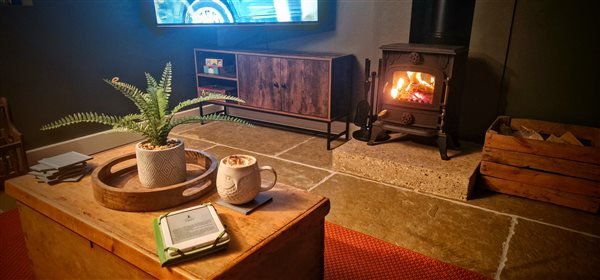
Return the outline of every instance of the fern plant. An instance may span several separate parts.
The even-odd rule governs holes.
[[[175,114],[184,108],[207,101],[220,100],[230,100],[240,102],[244,102],[241,98],[220,94],[208,94],[181,102],[169,111],[168,103],[172,90],[171,86],[172,76],[172,67],[169,61],[163,71],[160,81],[158,83],[150,74],[146,73],[147,89],[145,93],[135,86],[121,81],[117,77],[103,80],[109,84],[133,102],[140,112],[123,116],[115,116],[92,112],[73,113],[41,127],[41,130],[48,130],[83,122],[98,123],[112,126],[113,131],[137,132],[148,138],[149,143],[157,147],[166,145],[170,131],[175,127],[182,124],[215,121],[229,121],[249,124],[245,121],[225,115],[213,114],[202,116],[188,116],[175,118]]]

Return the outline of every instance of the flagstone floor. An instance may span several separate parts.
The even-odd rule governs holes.
[[[259,126],[250,127],[231,123],[214,122],[203,125],[183,125],[176,128],[171,135],[185,139],[187,148],[201,149],[213,154],[218,158],[235,153],[254,154],[262,165],[271,165],[276,169],[279,182],[328,197],[331,202],[331,210],[326,219],[330,222],[358,231],[445,262],[471,270],[496,279],[599,279],[598,268],[600,264],[600,216],[549,204],[476,189],[474,197],[466,202],[415,192],[405,188],[338,172],[332,169],[332,152],[326,150],[326,139],[321,136]],[[343,142],[335,142],[332,146],[343,145]]]

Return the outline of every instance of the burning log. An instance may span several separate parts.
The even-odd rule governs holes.
[[[431,104],[433,102],[433,98],[435,85],[435,77],[432,76],[426,73],[406,71],[404,72],[398,72],[394,74],[394,84],[390,90],[390,96],[394,99],[411,102]],[[429,82],[425,80],[429,76]],[[424,80],[423,76],[427,76]]]

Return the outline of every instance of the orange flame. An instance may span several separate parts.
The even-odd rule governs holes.
[[[403,101],[407,101],[421,103],[426,103],[430,104],[433,100],[433,94],[435,86],[435,77],[427,73],[407,71],[403,72],[396,72],[393,77],[396,81],[390,91],[390,94],[393,99],[398,99]],[[425,81],[429,75],[429,82]]]
[[[404,79],[403,78],[399,78],[396,84],[396,86],[391,89],[391,95],[393,99],[395,99],[397,98],[400,91],[402,91],[402,89],[401,89],[404,83]]]

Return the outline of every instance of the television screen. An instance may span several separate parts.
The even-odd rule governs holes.
[[[166,26],[171,25],[177,26],[190,25],[246,24],[300,23],[315,23],[319,21],[318,4],[318,0],[154,0],[154,6],[158,25]]]

